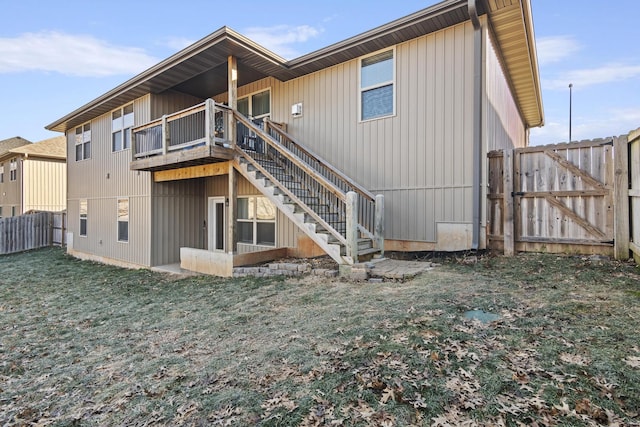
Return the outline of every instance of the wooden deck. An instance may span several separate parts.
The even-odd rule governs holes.
[[[202,145],[183,150],[170,152],[163,155],[157,155],[136,159],[130,163],[130,170],[156,171],[186,167],[227,161],[233,159],[235,150],[217,145],[209,145],[211,146]]]

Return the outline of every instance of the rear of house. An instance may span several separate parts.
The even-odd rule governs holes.
[[[78,256],[131,266],[152,266],[180,262],[200,271],[226,275],[242,254],[256,253],[242,262],[258,259],[259,254],[285,247],[291,256],[311,256],[327,253],[340,263],[350,263],[385,250],[413,251],[482,249],[486,244],[486,152],[500,148],[526,146],[529,128],[542,125],[543,116],[529,0],[494,2],[446,1],[289,62],[226,26],[47,127],[65,133],[69,160],[68,177],[69,251]]]

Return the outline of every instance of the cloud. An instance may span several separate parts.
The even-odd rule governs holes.
[[[599,112],[597,116],[574,117],[572,121],[572,138],[574,141],[604,138],[626,134],[640,126],[640,107],[635,108],[615,109]],[[568,116],[565,122],[552,122],[546,123],[544,127],[531,129],[531,141],[532,145],[554,144],[568,141]]]
[[[540,66],[549,65],[547,64],[559,62],[581,49],[581,47],[577,41],[571,36],[551,36],[538,38],[536,42],[537,48],[537,53]]]
[[[589,69],[573,70],[565,73],[562,77],[548,80],[542,79],[543,86],[549,89],[566,89],[569,83],[573,83],[575,89],[585,88],[590,86],[632,79],[640,77],[640,65],[630,65],[615,63]]]
[[[169,37],[163,40],[162,45],[176,51],[179,51],[193,44],[197,40],[192,40],[187,38],[181,37]]]
[[[320,35],[324,30],[306,25],[297,26],[281,25],[268,27],[254,27],[248,28],[243,32],[246,36],[272,51],[285,58],[290,59],[299,56],[299,53],[292,45],[305,42]]]
[[[107,42],[88,35],[75,35],[52,31],[45,31],[36,33],[26,33],[13,38],[0,38],[0,73],[8,73],[28,71],[34,71],[57,72],[65,75],[80,76],[96,76],[127,75],[136,74],[158,62],[157,59],[145,53],[142,49],[130,47],[113,45]]]

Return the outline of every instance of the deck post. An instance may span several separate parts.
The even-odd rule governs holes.
[[[237,82],[238,78],[237,73],[237,58],[231,54],[228,58],[228,106],[232,109],[231,113],[227,115],[227,126],[228,138],[231,148],[235,148],[236,142],[236,129],[233,116],[233,112],[237,110]]]
[[[237,175],[232,162],[229,162],[228,177],[228,183],[229,187],[228,196],[228,211],[227,216],[228,220],[227,245],[227,252],[232,256],[237,250],[237,189]]]
[[[351,257],[354,263],[358,263],[358,211],[357,194],[350,190],[346,195],[346,253],[347,257]]]
[[[206,146],[214,145],[215,125],[215,106],[214,101],[209,97],[205,102],[205,132]]]
[[[615,259],[621,260],[625,260],[629,259],[630,242],[629,189],[628,148],[628,140],[626,135],[613,138],[614,154],[614,187],[613,191],[614,211],[614,251]]]
[[[377,243],[378,248],[380,251],[380,256],[384,258],[384,220],[385,222],[384,213],[384,195],[378,193],[375,198],[375,218],[374,233]]]
[[[162,116],[162,145],[163,155],[167,155],[168,151],[169,142],[170,138],[169,125],[166,114]]]

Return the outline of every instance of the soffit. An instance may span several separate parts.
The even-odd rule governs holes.
[[[503,60],[512,84],[516,99],[528,128],[542,126],[544,122],[544,117],[532,17],[530,4],[529,0],[487,0],[490,22],[501,51]]]

